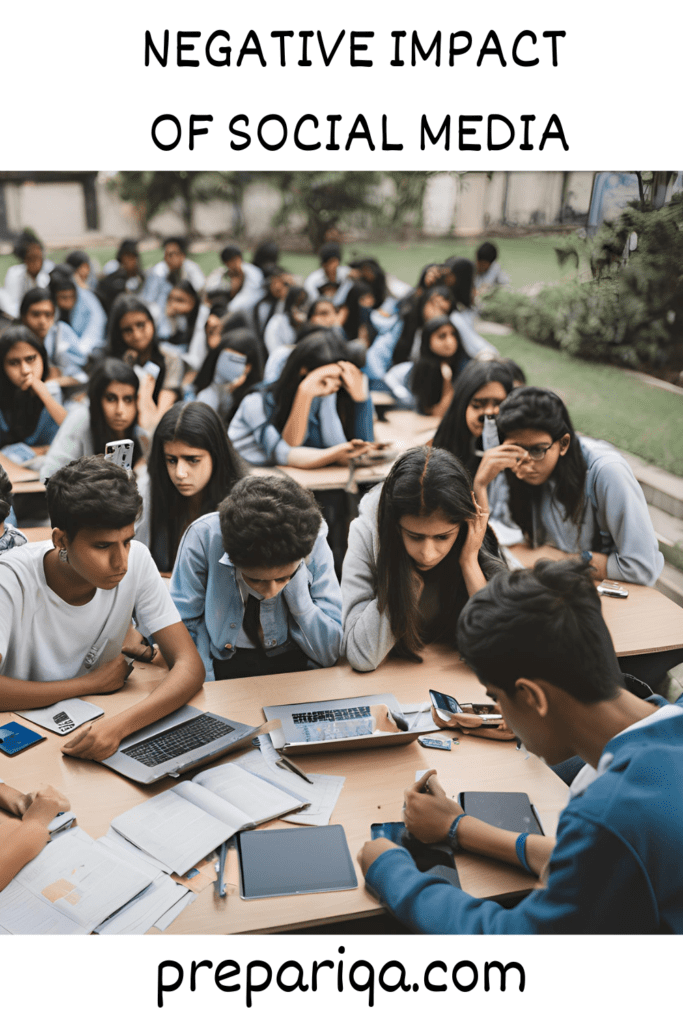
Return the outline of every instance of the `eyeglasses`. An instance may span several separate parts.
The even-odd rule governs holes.
[[[526,452],[529,458],[533,461],[542,461],[545,457],[547,453],[559,439],[557,439],[548,445],[536,445],[529,447],[523,445],[517,444],[517,447],[523,448]]]

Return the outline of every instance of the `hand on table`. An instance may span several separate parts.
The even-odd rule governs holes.
[[[61,749],[61,753],[74,757],[85,759],[101,761],[114,754],[123,738],[120,729],[107,720],[100,720],[93,723],[89,723],[79,730],[75,734]]]
[[[26,794],[4,783],[0,783],[0,807],[6,810],[10,813],[18,817],[22,817],[31,804],[34,794]]]

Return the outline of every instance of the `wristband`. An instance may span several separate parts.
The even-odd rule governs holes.
[[[521,865],[527,873],[534,874],[534,873],[529,866],[526,856],[526,843],[529,833],[521,833],[517,838],[515,845],[515,849],[516,855]]]
[[[582,561],[586,564],[590,564],[592,561],[593,555],[590,550],[585,550],[581,552],[581,557]]]
[[[465,815],[464,811],[455,818],[448,831],[447,841],[453,850],[457,851],[459,848],[457,837],[457,829],[461,820]]]

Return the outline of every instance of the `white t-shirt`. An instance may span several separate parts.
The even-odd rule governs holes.
[[[53,546],[51,541],[28,544],[6,553],[0,561],[0,673],[11,678],[34,681],[48,681],[79,677],[96,667],[112,660],[120,653],[134,610],[138,627],[146,637],[181,620],[180,616],[148,551],[142,544],[134,540],[130,544],[128,570],[122,581],[111,591],[98,589],[88,605],[71,606],[48,587],[42,561]]]

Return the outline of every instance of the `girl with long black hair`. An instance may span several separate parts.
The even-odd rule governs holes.
[[[179,399],[184,371],[180,357],[167,349],[163,352],[157,339],[154,320],[147,306],[133,295],[122,294],[115,301],[109,320],[107,354],[122,360],[135,368],[141,380],[139,411],[141,426],[151,431],[158,420]]]
[[[362,499],[358,518],[351,523],[342,576],[343,621],[344,630],[343,651],[352,667],[360,671],[373,671],[390,652],[414,661],[422,661],[419,652],[429,642],[455,643],[457,617],[470,596],[485,586],[488,579],[496,572],[504,569],[495,538],[487,524],[488,514],[474,499],[470,476],[459,461],[448,452],[426,446],[408,450],[395,463],[385,482]]]
[[[401,408],[415,408],[423,415],[443,416],[451,402],[455,382],[470,360],[462,346],[458,332],[447,316],[437,316],[428,321],[422,330],[419,355],[415,362],[410,361],[391,367],[383,380]]]
[[[522,387],[514,390],[501,405],[497,419],[498,434],[502,441],[520,449],[513,466],[505,470],[510,492],[509,502],[511,515],[532,547],[547,543],[569,553],[575,553],[593,566],[596,581],[605,577],[653,586],[660,575],[664,561],[659,549],[642,490],[625,458],[607,442],[577,436],[564,403],[553,391],[535,387]]]
[[[199,517],[215,510],[244,472],[240,460],[226,437],[225,429],[217,414],[203,402],[191,402],[184,405],[175,405],[165,413],[157,425],[148,462],[148,476],[139,483],[143,501],[143,515],[136,528],[136,538],[147,545],[160,571],[171,572],[180,540],[186,528]]]
[[[55,383],[49,381],[50,361],[44,346],[26,326],[15,326],[7,329],[0,337],[0,448],[23,443],[36,454],[51,443],[67,414],[61,403],[61,391]],[[15,461],[28,461],[29,453],[22,460],[21,450],[7,453]]]
[[[77,402],[60,427],[51,445],[41,469],[41,479],[45,480],[63,466],[84,455],[104,454],[107,443],[118,440],[130,439],[134,441],[133,464],[137,463],[143,455],[138,424],[138,410],[137,405],[140,382],[132,367],[117,359],[107,357],[94,367],[88,386],[88,402]]]

